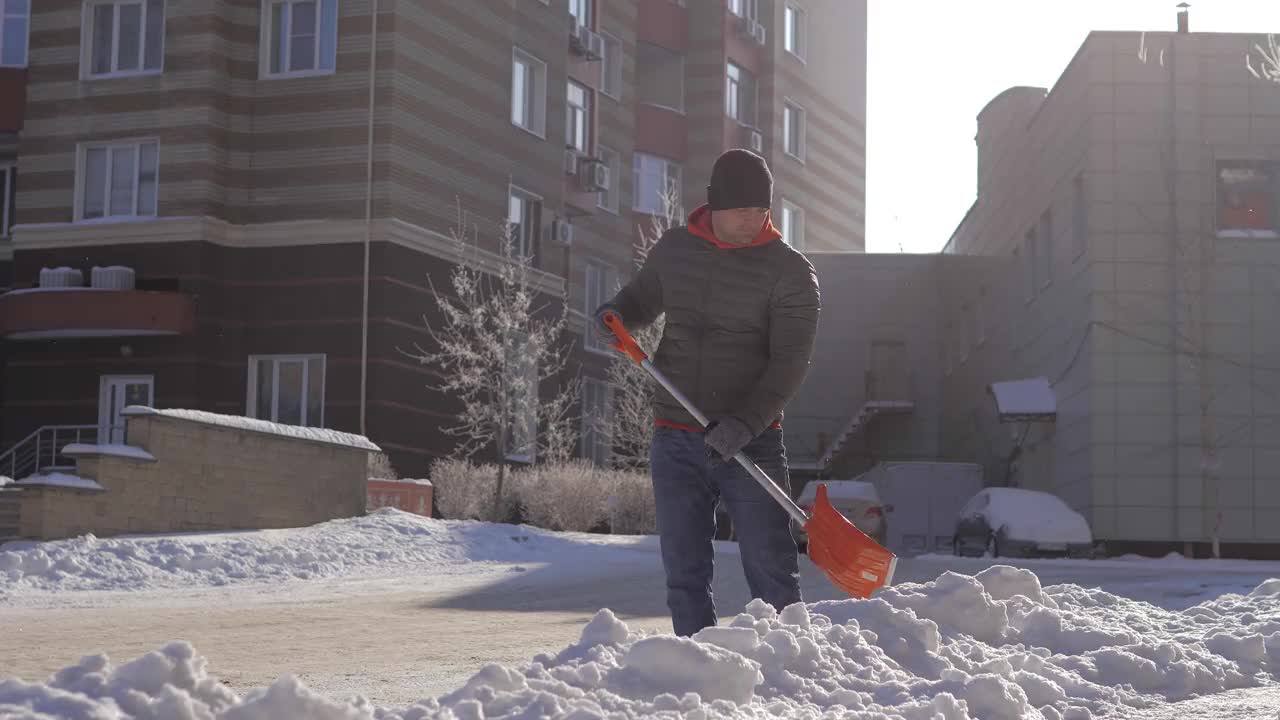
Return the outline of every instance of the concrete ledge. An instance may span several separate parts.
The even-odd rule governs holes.
[[[252,418],[219,414],[204,411],[181,409],[157,409],[145,406],[132,405],[123,409],[120,414],[125,417],[137,417],[154,416],[247,432],[258,433],[373,452],[381,452],[380,448],[363,436],[324,428],[293,426]]]

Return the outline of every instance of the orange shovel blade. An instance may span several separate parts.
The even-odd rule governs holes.
[[[855,597],[868,598],[877,589],[891,584],[897,560],[896,556],[860,530],[829,503],[826,484],[819,484],[809,521],[803,526],[808,538],[808,555],[811,561],[825,573],[833,584]]]

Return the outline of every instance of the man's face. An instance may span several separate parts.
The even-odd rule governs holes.
[[[712,223],[715,234],[721,241],[737,245],[744,245],[751,242],[756,238],[768,216],[769,208],[756,208],[752,207],[712,211]]]

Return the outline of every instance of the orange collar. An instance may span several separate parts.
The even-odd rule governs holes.
[[[767,217],[760,231],[751,243],[744,245],[735,245],[721,241],[714,234],[711,211],[708,205],[704,204],[691,212],[688,218],[688,230],[691,234],[708,241],[722,249],[739,249],[764,245],[783,237],[772,223],[771,214]]]

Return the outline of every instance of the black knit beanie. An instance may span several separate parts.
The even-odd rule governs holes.
[[[773,178],[765,160],[762,156],[744,149],[732,149],[723,153],[716,161],[713,167],[710,183],[707,187],[707,199],[711,210],[723,210],[750,207],[771,208]]]

